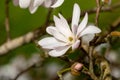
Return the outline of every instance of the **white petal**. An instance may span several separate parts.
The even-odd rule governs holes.
[[[44,2],[44,6],[48,8],[52,5],[52,0],[45,0]]]
[[[78,5],[79,4],[74,4],[73,12],[72,19],[72,25],[71,23],[72,29],[72,31],[75,35],[76,33],[79,21],[80,15],[80,9]]]
[[[53,49],[57,47],[64,46],[67,44],[60,42],[53,37],[48,37],[46,38],[45,38],[39,41],[38,43],[42,48],[47,49]]]
[[[86,34],[88,35],[84,35],[82,38],[82,44],[85,45],[89,45],[89,41],[90,43],[91,39],[92,41],[95,36],[95,34]]]
[[[64,55],[71,46],[63,46],[65,47],[61,47],[54,49],[56,50],[51,50],[48,54],[53,57],[58,57]]]
[[[33,6],[36,7],[37,6],[41,6],[39,5],[43,4],[44,0],[34,0]]]
[[[34,6],[34,1],[32,1],[29,7],[29,10],[31,14],[35,13],[39,6]]]
[[[83,32],[78,36],[80,37],[84,35],[89,34],[100,33],[101,31],[98,27],[91,25],[87,26],[84,30],[85,31],[81,31]]]
[[[72,46],[72,50],[74,50],[78,48],[80,44],[80,40],[77,40]]]
[[[81,35],[80,34],[85,28],[87,24],[88,20],[88,14],[86,13],[84,17],[79,26],[77,32],[77,36]]]
[[[58,0],[55,2],[56,3],[51,6],[53,8],[55,8],[61,6],[63,4],[64,0]]]
[[[48,34],[49,33],[51,35],[52,35],[57,39],[63,42],[67,42],[67,38],[56,29],[56,27],[49,26],[49,28],[48,26],[46,30]]]
[[[73,34],[72,33],[66,20],[66,18],[65,20],[63,16],[59,14],[60,18],[60,20],[58,17],[54,16],[54,19],[55,25],[60,32],[67,37],[69,37]]]
[[[71,31],[67,21],[59,12],[59,15],[61,22],[63,25],[62,26],[67,30],[65,31],[69,31],[71,34]]]
[[[13,4],[16,6],[20,5],[19,4],[19,0],[13,0]]]
[[[31,0],[19,0],[19,4],[21,8],[27,8],[30,4]]]

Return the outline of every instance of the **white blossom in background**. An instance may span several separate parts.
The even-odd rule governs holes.
[[[28,65],[32,65],[36,63],[41,62],[42,59],[41,59],[39,54],[35,53],[34,52],[34,56],[33,54],[32,57],[28,60],[27,64],[28,62]]]
[[[75,80],[75,76],[74,76],[69,72],[65,74],[64,73],[63,79],[66,80]]]
[[[103,3],[110,5],[111,4],[111,0],[102,0]]]
[[[48,63],[45,67],[45,71],[48,79],[46,80],[53,80],[53,78],[55,78],[57,75],[57,71],[61,70],[62,66],[61,65],[54,62],[50,63]],[[53,76],[53,75],[54,75],[55,76]]]
[[[111,46],[107,43],[103,43],[101,44],[96,47],[95,46],[95,51],[99,52],[97,53],[102,53],[103,48],[109,48]]]
[[[13,0],[14,5],[18,5],[22,8],[29,8],[30,13],[33,13],[31,14],[35,13],[39,6],[43,5],[44,6],[48,8],[55,8],[61,6],[64,1],[65,0]]]
[[[74,5],[73,12],[71,27],[72,28],[70,28],[66,19],[60,14],[59,13],[59,18],[56,16],[54,16],[54,18],[55,26],[51,26],[47,27],[46,31],[48,31],[46,32],[54,37],[48,37],[43,39],[38,42],[38,43],[41,47],[47,51],[48,51],[48,53],[50,56],[57,57],[64,55],[68,50],[68,49],[72,47],[72,50],[74,50],[78,48],[80,44],[80,38],[88,34],[92,34],[99,33],[102,31],[99,28],[93,25],[87,25],[88,21],[88,14],[86,13],[83,19],[79,25],[80,11],[79,5],[75,3]]]
[[[8,80],[13,79],[18,75],[16,74],[18,74],[27,67],[26,60],[23,56],[19,56],[15,58],[10,62],[10,63],[0,67],[0,80],[2,78],[2,79],[3,80],[7,80],[8,79]],[[24,74],[17,79],[19,80],[31,80],[30,76],[28,74]],[[2,77],[4,77],[3,79]],[[6,79],[6,78],[7,78],[7,79]]]
[[[112,67],[111,75],[115,77],[116,78],[118,78],[118,80],[120,79],[120,68],[116,67]]]
[[[24,70],[30,66],[35,63],[40,62],[39,60],[41,60],[38,53],[34,53],[31,57],[32,58],[26,59],[25,58],[25,57],[20,55],[11,60],[10,63],[2,66],[0,66],[0,80],[10,80],[15,78],[20,72]],[[27,73],[22,74],[17,80],[32,80],[32,79],[29,74],[30,73],[25,72]]]

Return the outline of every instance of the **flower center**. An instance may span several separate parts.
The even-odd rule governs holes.
[[[74,40],[72,39],[74,38],[70,37],[67,39],[71,42]]]
[[[72,45],[75,41],[73,37],[69,36],[71,37],[68,37],[68,43]]]
[[[67,43],[70,45],[74,44],[76,40],[75,36],[72,34],[71,35],[67,37]]]

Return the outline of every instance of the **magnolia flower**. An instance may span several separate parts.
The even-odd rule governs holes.
[[[61,4],[65,1],[63,0],[13,0],[14,5],[18,5],[19,4],[21,8],[29,8],[29,11],[32,13],[34,13],[40,5],[43,5],[48,8],[50,7],[53,8],[59,7],[61,5],[63,5]]]
[[[41,47],[47,51],[49,52],[47,53],[51,56],[56,57],[64,55],[68,50],[68,49],[72,47],[72,50],[74,50],[78,48],[80,44],[80,38],[84,36],[84,35],[91,34],[99,33],[102,31],[99,28],[93,25],[87,25],[88,21],[88,14],[86,13],[83,19],[79,25],[80,11],[80,9],[78,5],[79,4],[74,4],[73,13],[72,19],[71,28],[70,28],[66,19],[60,14],[59,13],[59,18],[56,16],[54,16],[55,27],[53,26],[51,26],[47,27],[46,31],[48,31],[46,32],[54,37],[48,37],[43,39],[38,42],[38,43]]]

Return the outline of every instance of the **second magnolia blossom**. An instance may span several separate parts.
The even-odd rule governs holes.
[[[53,8],[59,7],[61,5],[63,5],[61,4],[65,1],[63,0],[13,0],[13,3],[16,5],[20,5],[21,8],[29,8],[29,10],[32,14],[33,13],[37,10],[40,5],[42,5],[48,8],[50,7]]]
[[[64,55],[72,46],[72,50],[74,50],[78,48],[80,44],[81,40],[80,42],[80,38],[86,35],[91,34],[99,33],[102,31],[99,28],[93,25],[87,25],[88,21],[88,14],[86,13],[82,21],[80,22],[82,23],[79,23],[80,13],[80,9],[78,5],[79,4],[74,4],[73,13],[72,19],[71,28],[70,28],[66,19],[60,14],[59,13],[59,18],[56,16],[54,16],[54,18],[55,26],[51,26],[47,27],[46,31],[48,31],[46,32],[54,37],[48,37],[44,38],[37,43],[45,50],[49,52],[47,53],[51,56],[56,57]]]

